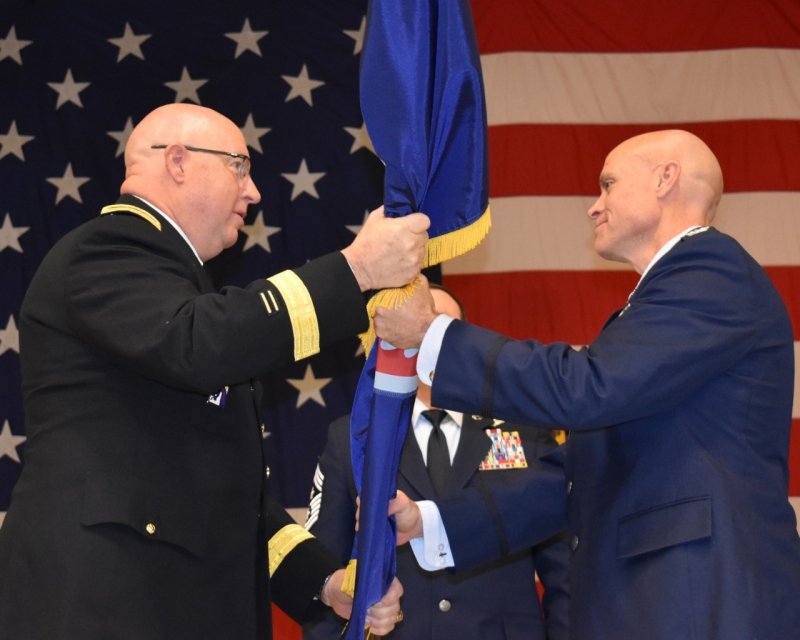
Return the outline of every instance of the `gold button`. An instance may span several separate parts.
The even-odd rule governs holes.
[[[265,432],[265,425],[263,422],[260,426],[260,428],[262,433]]]
[[[433,382],[435,371],[436,370],[431,370],[429,376],[429,377],[432,383]]]
[[[265,470],[266,479],[267,478],[269,478],[271,473],[269,466],[267,466]]]
[[[439,607],[440,611],[444,612],[448,612],[450,610],[451,606],[451,602],[445,599],[444,599],[439,602]]]
[[[148,523],[145,528],[148,534],[153,535],[156,533],[156,526],[152,523]]]

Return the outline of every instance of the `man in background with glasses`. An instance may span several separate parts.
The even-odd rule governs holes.
[[[59,241],[46,257],[30,285],[20,315],[20,350],[26,418],[26,461],[0,535],[0,628],[8,638],[220,639],[259,640],[271,637],[271,599],[300,623],[329,604],[341,615],[349,615],[350,600],[339,591],[343,573],[337,558],[289,517],[268,495],[259,414],[261,390],[255,377],[279,366],[314,354],[327,345],[367,329],[364,290],[404,285],[420,272],[429,222],[422,213],[395,220],[374,211],[350,247],[249,285],[216,292],[202,264],[235,243],[250,204],[259,202],[244,137],[234,123],[208,108],[174,103],[152,111],[132,132],[125,151],[126,176],[118,202]],[[389,631],[398,617],[401,588],[396,582],[381,602],[371,608],[367,620],[376,634]]]

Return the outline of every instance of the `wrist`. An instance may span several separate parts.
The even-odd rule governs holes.
[[[318,593],[314,599],[319,600],[326,606],[330,606],[330,599],[328,596],[326,589],[333,574],[334,573],[330,573],[325,579],[322,584]]]
[[[362,293],[371,289],[371,284],[369,280],[368,275],[362,267],[358,259],[353,256],[348,247],[340,251],[347,261]]]

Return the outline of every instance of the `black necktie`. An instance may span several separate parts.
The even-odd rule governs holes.
[[[444,493],[451,468],[450,456],[446,439],[440,428],[440,424],[447,414],[443,409],[424,410],[420,413],[434,426],[427,445],[427,464],[428,472],[437,495],[441,495]]]

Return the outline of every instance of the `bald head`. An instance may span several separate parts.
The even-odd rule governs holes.
[[[120,193],[138,196],[156,207],[175,222],[185,234],[202,260],[210,259],[235,243],[246,218],[248,205],[259,202],[260,196],[249,174],[246,142],[242,133],[232,121],[215,111],[201,106],[179,103],[159,107],[147,115],[132,131],[125,149],[126,176]]]
[[[722,173],[715,155],[701,139],[685,131],[667,130],[639,135],[620,144],[608,154],[600,176],[601,195],[587,212],[595,222],[595,250],[604,258],[628,263],[641,274],[661,248],[670,240],[692,226],[707,226],[713,218],[722,194]]]
[[[682,130],[666,130],[647,133],[632,138],[619,145],[610,153],[630,156],[638,159],[649,169],[655,169],[661,165],[674,163],[678,166],[677,187],[670,192],[675,204],[693,211],[702,211],[704,215],[703,225],[709,223],[713,217],[722,195],[723,185],[722,171],[716,157],[706,143],[693,134]]]
[[[161,173],[162,166],[163,151],[153,150],[152,145],[166,145],[177,142],[190,145],[224,148],[231,145],[231,138],[239,144],[241,154],[246,152],[246,146],[241,132],[232,121],[214,110],[200,106],[182,103],[163,105],[149,113],[133,130],[128,140],[125,150],[126,179],[121,188],[121,193],[131,193],[145,197],[141,191],[146,188],[150,192],[154,186],[151,181]],[[148,181],[143,184],[143,176]]]

